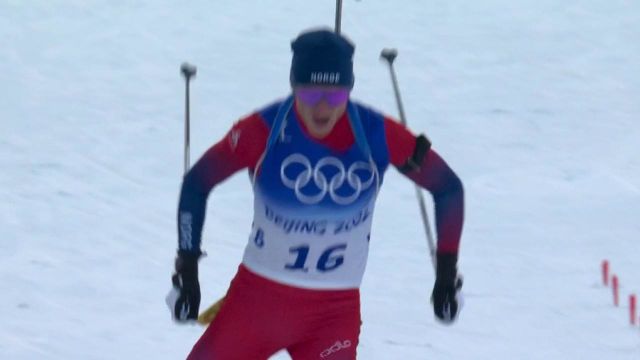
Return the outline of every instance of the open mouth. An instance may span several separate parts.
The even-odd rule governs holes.
[[[322,127],[326,126],[330,121],[331,120],[327,117],[323,117],[321,118],[313,118],[313,123],[315,126]]]

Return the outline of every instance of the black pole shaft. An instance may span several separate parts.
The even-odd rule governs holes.
[[[188,76],[186,79],[185,102],[185,135],[184,164],[184,173],[186,174],[190,167],[190,79]]]
[[[423,221],[424,228],[427,239],[432,265],[436,268],[436,248],[428,216],[428,214],[424,198],[421,189],[415,184],[415,190],[419,205],[421,217]],[[393,62],[397,56],[397,51],[394,49],[384,49],[381,54],[381,58],[387,61],[391,75],[393,88],[401,122],[406,126],[407,124],[406,118],[400,94],[399,87],[395,72],[393,65]]]
[[[342,0],[336,0],[336,7],[335,26],[335,32],[338,34],[342,33],[341,32],[341,27],[342,7]]]
[[[181,66],[181,72],[185,79],[185,128],[184,151],[184,173],[186,174],[190,167],[190,160],[189,156],[190,152],[190,82],[191,78],[195,76],[197,72],[197,68],[189,63],[183,63]]]
[[[392,63],[389,63],[394,93],[398,109],[400,118],[402,124],[406,126],[407,124],[406,118],[403,105],[400,94],[399,87],[395,71]]]

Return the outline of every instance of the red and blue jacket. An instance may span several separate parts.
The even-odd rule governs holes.
[[[224,138],[210,148],[184,177],[180,197],[178,215],[179,251],[199,253],[207,199],[212,189],[239,170],[248,169],[254,180],[254,221],[243,261],[247,267],[267,277],[296,286],[319,288],[342,288],[357,287],[366,262],[370,224],[376,195],[388,164],[402,169],[416,149],[416,136],[395,120],[367,107],[350,102],[350,111],[346,111],[326,137],[318,140],[310,135],[293,106],[283,119],[285,125],[274,125],[284,102],[277,102],[238,121]],[[462,229],[464,206],[462,182],[434,149],[430,148],[416,170],[402,172],[411,180],[432,194],[434,201],[438,253],[457,253]],[[350,252],[363,253],[364,259],[349,260]],[[350,226],[347,234],[344,226]]]

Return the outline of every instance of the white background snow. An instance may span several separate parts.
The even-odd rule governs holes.
[[[419,1],[345,0],[342,27],[357,45],[355,97],[389,114],[397,115],[387,66],[378,59],[383,47],[396,47],[400,53],[395,65],[410,127],[424,133],[465,182],[467,203],[460,266],[465,276],[466,305],[457,324],[445,327],[434,321],[428,299],[434,279],[412,185],[391,168],[377,205],[369,263],[363,286],[363,320],[359,359],[639,359],[640,328],[628,325],[627,295],[640,291],[640,2],[628,0]],[[319,1],[40,1],[0,0],[0,359],[182,359],[202,332],[202,327],[174,325],[165,304],[176,245],[175,211],[182,172],[184,84],[178,69],[183,60],[199,66],[192,88],[192,158],[197,158],[224,134],[236,119],[288,93],[289,41],[309,26],[334,24],[335,1]],[[210,197],[204,241],[209,256],[200,263],[204,307],[224,293],[238,265],[249,230],[252,196],[246,174],[240,174],[216,188]],[[613,308],[610,291],[601,285],[599,267],[605,257],[621,280],[622,308]],[[273,358],[288,359],[283,352]]]

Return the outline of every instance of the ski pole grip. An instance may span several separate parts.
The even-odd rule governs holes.
[[[181,66],[181,72],[184,77],[189,81],[191,77],[195,76],[197,72],[197,68],[195,66],[185,62]]]
[[[381,51],[381,53],[380,57],[387,61],[390,65],[392,64],[396,57],[397,57],[398,53],[396,49],[390,49],[386,48]]]

